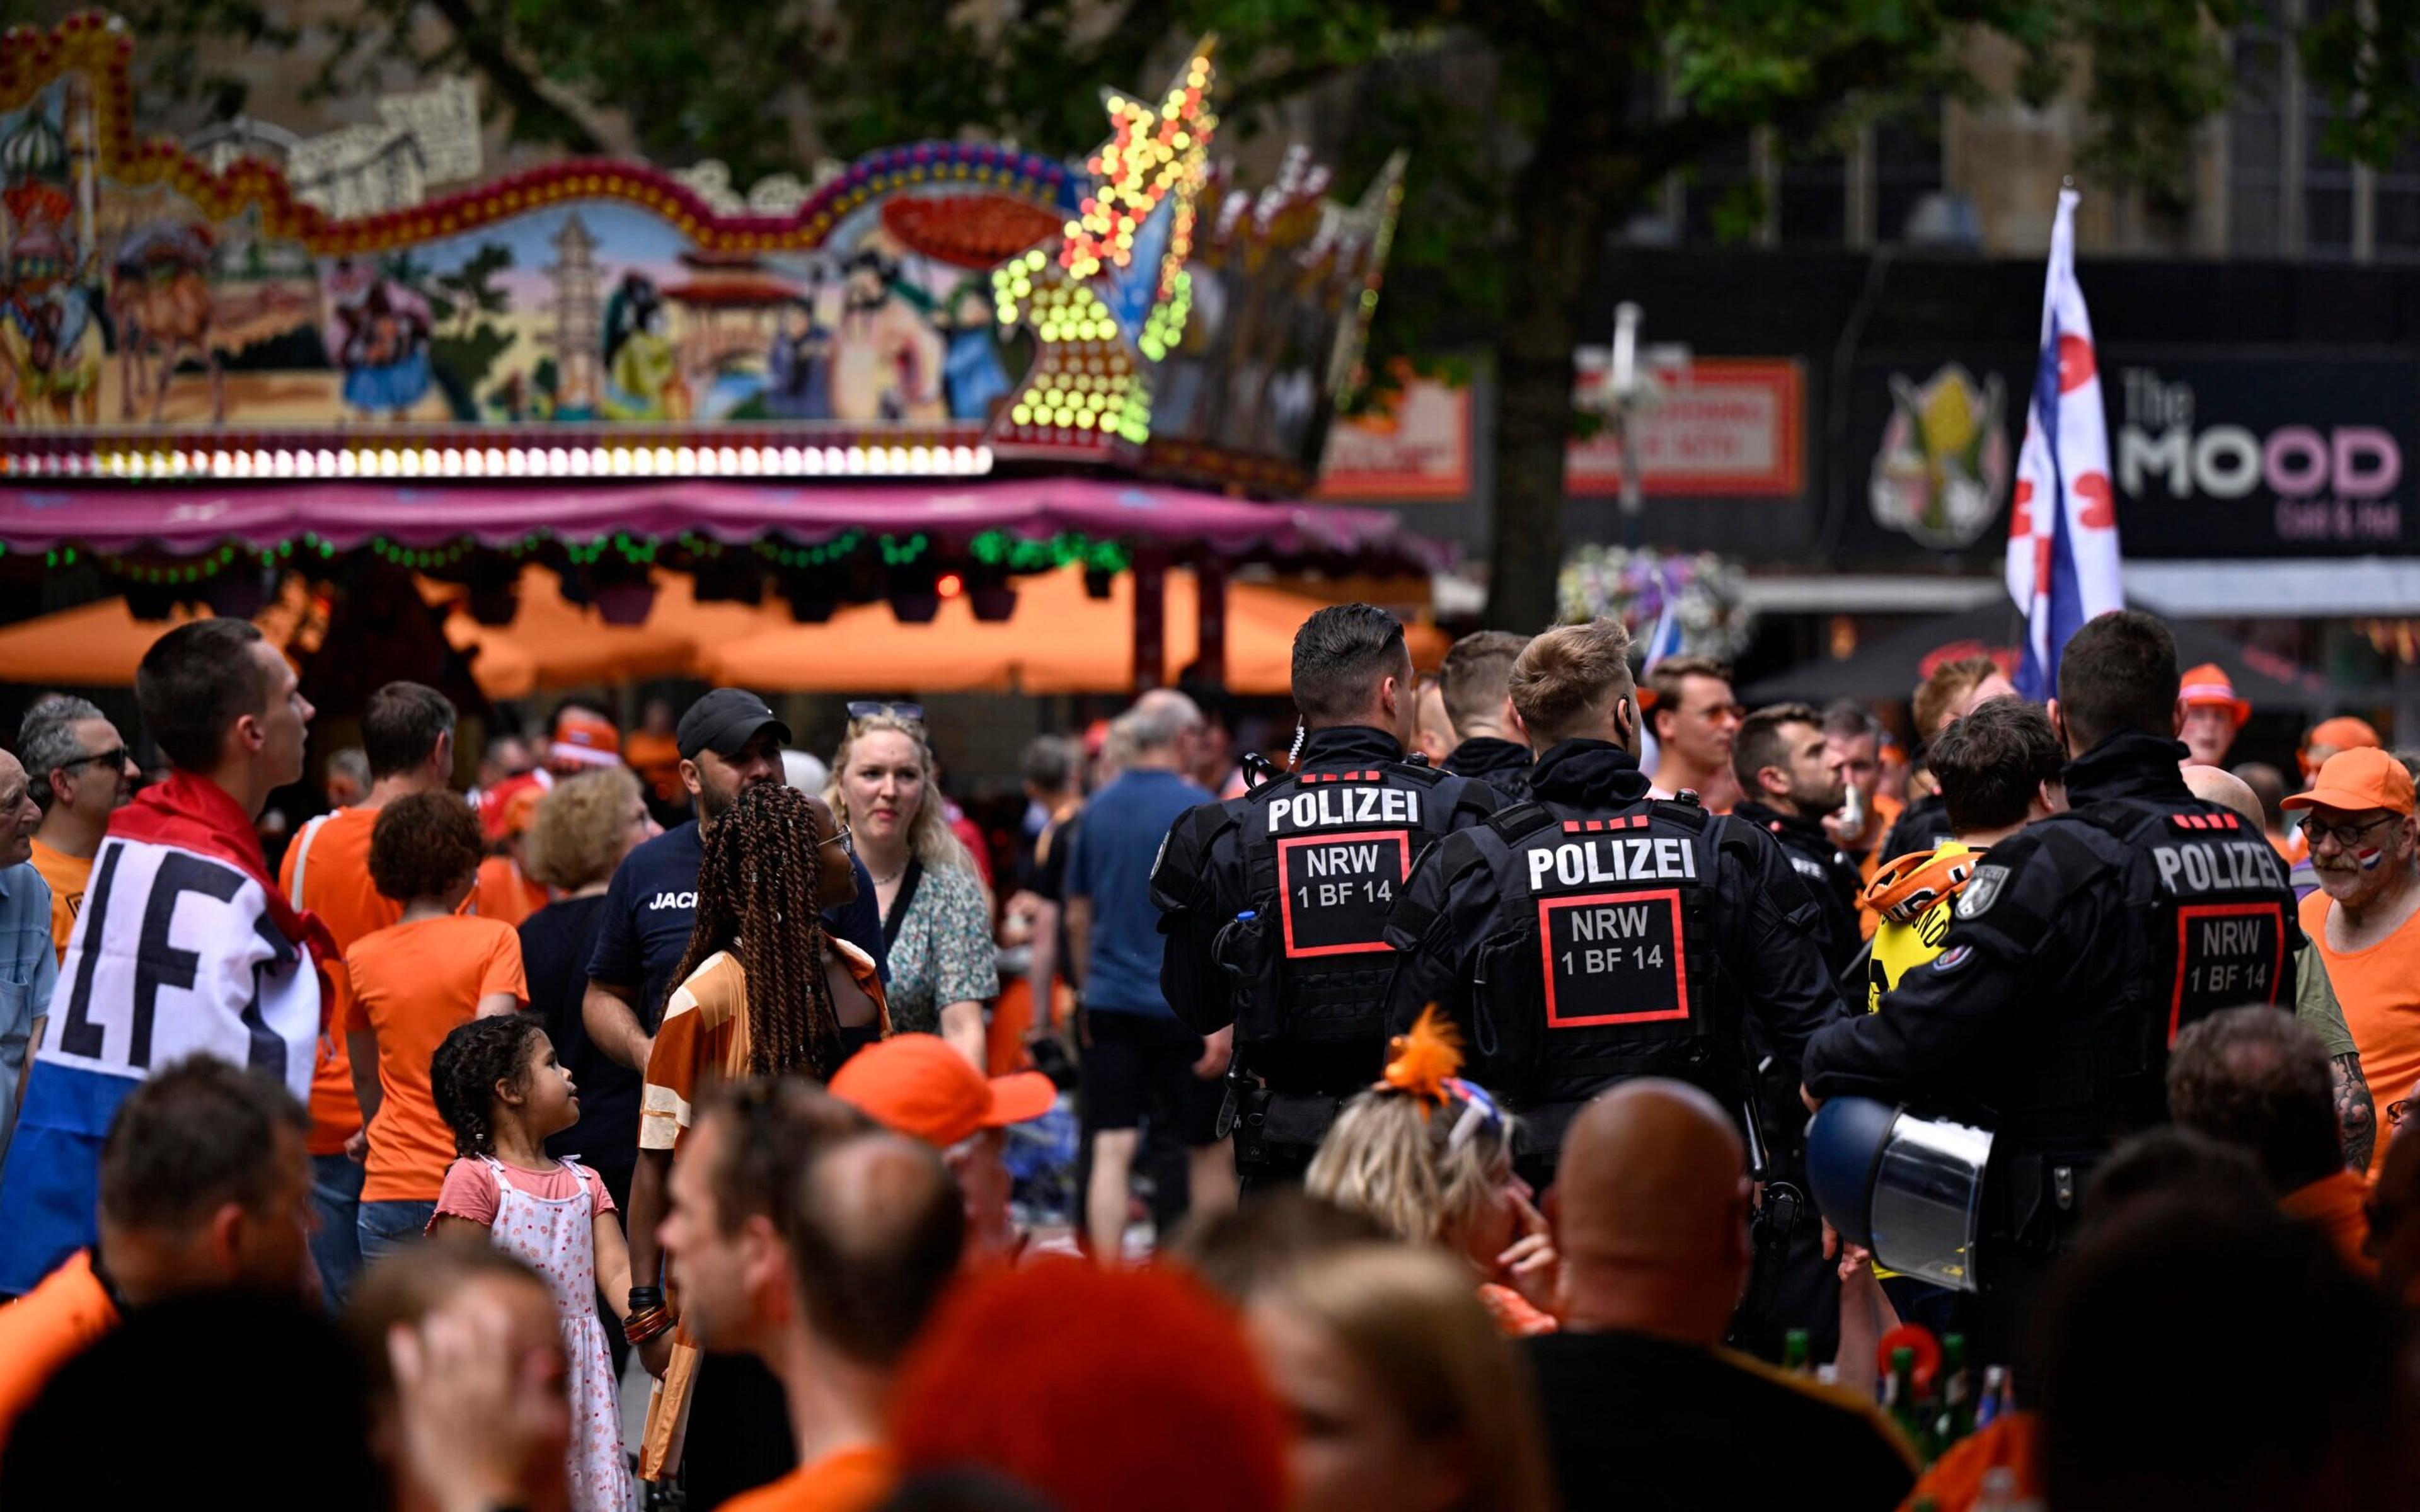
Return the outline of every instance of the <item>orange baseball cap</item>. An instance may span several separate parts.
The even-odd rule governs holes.
[[[2404,764],[2393,754],[2374,747],[2360,747],[2337,751],[2323,764],[2310,791],[2284,798],[2282,806],[2290,810],[2322,806],[2350,811],[2383,810],[2408,816],[2414,811],[2414,782]]]
[[[549,754],[553,761],[576,766],[608,767],[622,764],[619,732],[609,720],[576,710],[566,710],[557,722]]]
[[[2336,717],[2321,721],[2306,733],[2305,746],[2326,746],[2339,751],[2363,748],[2377,748],[2383,745],[2375,729],[2367,721],[2352,717]]]
[[[1041,1117],[1057,1103],[1057,1088],[1047,1075],[1030,1072],[988,1079],[941,1037],[906,1032],[859,1051],[830,1081],[829,1091],[889,1128],[941,1149],[951,1148],[984,1129],[999,1128]]]
[[[2250,702],[2237,696],[2227,673],[2215,663],[2206,663],[2193,668],[2182,676],[2180,691],[2180,700],[2188,706],[2222,706],[2232,710],[2234,721],[2241,726],[2249,717],[2253,709]]]

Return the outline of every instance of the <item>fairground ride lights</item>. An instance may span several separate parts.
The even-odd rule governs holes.
[[[619,477],[981,476],[992,471],[993,453],[987,445],[744,446],[617,444],[582,447],[355,445],[345,448],[170,450],[111,446],[88,452],[27,451],[0,455],[0,475],[63,478],[94,477],[137,481],[360,478],[510,479],[562,477]]]

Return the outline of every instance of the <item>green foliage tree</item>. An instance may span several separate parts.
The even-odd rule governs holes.
[[[1078,152],[1104,136],[1098,85],[1154,86],[1176,46],[1205,31],[1221,37],[1228,119],[1249,131],[1259,107],[1315,93],[1342,185],[1356,191],[1390,150],[1410,148],[1413,176],[1371,350],[1374,374],[1397,354],[1434,355],[1444,339],[1488,353],[1500,381],[1490,620],[1526,627],[1549,620],[1562,551],[1562,450],[1575,425],[1573,356],[1608,245],[1666,179],[1766,126],[1790,144],[1928,96],[1985,97],[1997,86],[2037,105],[2077,85],[2093,131],[2076,169],[2102,185],[2146,187],[2180,204],[2191,130],[2227,99],[2224,30],[2265,0],[1025,0],[1010,8],[909,0],[361,0],[349,8],[260,0],[126,0],[130,20],[168,45],[151,50],[154,81],[226,115],[243,106],[242,72],[197,65],[197,43],[228,36],[258,50],[313,40],[320,90],[346,93],[411,73],[473,70],[518,138],[676,162],[721,157],[740,180],[920,136],[996,132],[1049,151]],[[2420,122],[2420,0],[2338,6],[2300,36],[2306,69],[2343,115],[2329,134],[2333,150],[2383,165]]]

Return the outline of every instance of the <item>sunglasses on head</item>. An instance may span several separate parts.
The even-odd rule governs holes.
[[[852,701],[846,704],[846,713],[851,719],[887,717],[920,724],[924,721],[924,710],[921,704],[912,702],[890,702],[875,701]]]

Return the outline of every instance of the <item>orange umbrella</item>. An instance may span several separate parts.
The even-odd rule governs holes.
[[[789,619],[784,611],[733,602],[698,602],[690,576],[670,571],[655,574],[656,595],[645,621],[636,625],[608,625],[593,607],[577,606],[565,597],[555,573],[535,565],[524,567],[517,583],[519,601],[513,623],[504,626],[481,625],[457,602],[446,620],[447,640],[459,650],[478,652],[472,665],[482,687],[491,698],[520,698],[537,688],[610,685],[653,677],[689,674],[711,646],[749,637]],[[424,581],[424,592],[434,604],[462,593],[445,584]]]
[[[22,684],[96,687],[131,687],[139,663],[153,642],[176,625],[198,616],[180,606],[167,621],[137,620],[123,598],[114,598],[48,614],[0,628],[0,670],[9,681]]]
[[[1080,566],[1016,579],[1019,598],[1008,622],[979,622],[966,594],[944,600],[930,625],[901,625],[884,603],[843,608],[825,624],[783,624],[749,638],[708,648],[696,669],[704,677],[766,691],[854,691],[876,687],[923,693],[1019,690],[1030,693],[1119,692],[1133,687],[1133,576],[1119,574],[1104,600],[1085,594]],[[1283,694],[1289,688],[1292,639],[1305,618],[1330,600],[1267,584],[1235,583],[1228,593],[1227,686],[1237,693]],[[1164,599],[1164,671],[1171,678],[1198,656],[1196,581],[1189,570],[1169,572]],[[1435,661],[1447,639],[1431,625],[1416,625],[1409,630],[1417,660]]]

